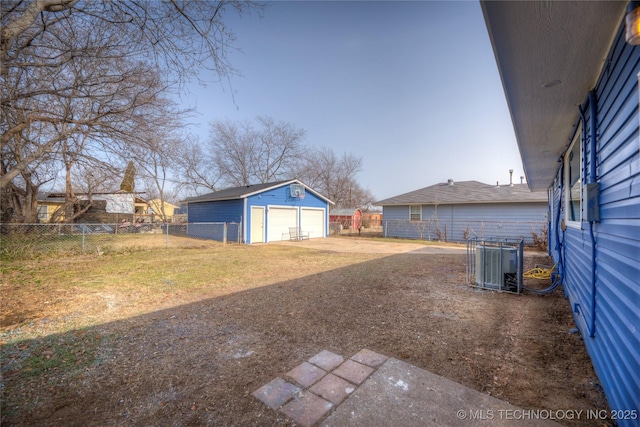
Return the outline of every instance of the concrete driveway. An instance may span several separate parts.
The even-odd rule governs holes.
[[[416,243],[391,239],[383,241],[363,238],[351,237],[330,237],[328,238],[319,238],[300,241],[289,241],[277,242],[277,244],[290,245],[320,250],[329,251],[351,253],[365,253],[388,254],[410,253],[421,254],[466,254],[466,245],[462,244],[448,243]]]
[[[398,240],[390,238],[385,240],[354,237],[331,237],[327,238],[319,238],[300,241],[287,241],[268,243],[271,244],[277,244],[297,246],[314,249],[328,251],[350,253],[395,254],[405,253],[418,254],[466,254],[467,249],[465,243],[419,242],[414,242],[403,240]],[[530,248],[525,248],[524,257],[539,256],[547,256],[546,252],[541,251]]]

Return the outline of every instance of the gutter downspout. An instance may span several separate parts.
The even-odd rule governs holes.
[[[547,225],[548,230],[547,233],[547,255],[552,257],[552,250],[551,246],[552,236],[552,228],[554,225],[552,216],[551,211],[555,212],[554,188],[553,183],[547,188],[548,201],[548,205],[550,209],[548,216]]]
[[[561,210],[565,199],[564,186],[564,161],[560,161],[559,180],[559,198],[556,213],[556,231],[555,235],[556,239],[556,244],[555,248],[558,253],[558,272],[563,281],[565,277],[565,267],[566,263],[565,256],[565,240],[566,230],[561,221]],[[568,291],[565,286],[565,297],[568,297]],[[562,239],[560,236],[560,232],[562,232]]]
[[[597,103],[595,91],[591,90],[588,97],[590,106],[590,160],[589,177],[588,184],[597,183],[596,168],[596,157],[597,117]],[[596,321],[596,241],[594,233],[594,227],[595,219],[590,217],[590,234],[592,246],[591,245],[592,258],[591,262],[592,298],[592,310],[590,334],[591,339],[595,337]]]

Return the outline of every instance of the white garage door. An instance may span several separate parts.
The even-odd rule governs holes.
[[[321,209],[304,209],[303,207],[301,214],[301,229],[304,234],[309,233],[309,237],[312,238],[325,237],[325,211]]]
[[[289,227],[297,227],[298,208],[287,208],[269,207],[267,217],[268,226],[267,227],[267,238],[270,243],[272,241],[289,240]]]

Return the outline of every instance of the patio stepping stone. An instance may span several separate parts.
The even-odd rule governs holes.
[[[285,374],[286,376],[291,378],[300,385],[304,387],[309,387],[315,383],[327,373],[326,371],[311,364],[307,362],[303,362],[303,363]]]
[[[333,408],[333,404],[312,393],[308,392],[302,395],[299,399],[294,399],[279,410],[298,424],[304,427],[309,427],[314,425],[327,415],[328,412]]]
[[[359,363],[352,360],[347,360],[336,369],[333,372],[333,374],[337,375],[355,384],[360,384],[369,377],[370,374],[374,372],[374,368]]]
[[[315,356],[308,360],[308,362],[317,366],[327,371],[330,371],[342,363],[345,359],[341,356],[326,350],[323,350]]]
[[[345,399],[355,390],[355,386],[343,379],[330,373],[329,373],[309,389],[312,392],[320,396],[336,405],[340,404]]]
[[[350,359],[368,366],[376,368],[384,363],[389,358],[385,356],[367,349],[363,349],[350,358]]]
[[[294,385],[287,382],[280,378],[276,378],[251,394],[264,403],[272,409],[276,409],[288,401],[303,390],[302,389]]]

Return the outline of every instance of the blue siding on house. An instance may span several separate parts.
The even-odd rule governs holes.
[[[383,206],[383,220],[409,220],[409,206]]]
[[[240,199],[236,200],[214,201],[189,203],[188,208],[188,222],[240,222],[243,215],[243,200]]]
[[[188,221],[187,234],[196,237],[220,241],[224,241],[224,230],[223,226],[213,226],[206,224],[193,224],[196,223],[229,222],[241,223],[242,217],[242,212],[243,200],[214,201],[189,203],[188,208]],[[228,227],[227,232],[227,241],[238,241],[240,237],[241,227]]]
[[[247,198],[249,206],[261,206],[266,207],[270,205],[286,206],[291,207],[313,207],[326,208],[328,203],[314,194],[310,191],[306,191],[305,198],[301,199],[296,197],[291,197],[289,185],[286,185],[281,187],[269,190],[256,195],[251,196]]]
[[[496,203],[492,204],[445,204],[436,206],[430,205],[421,205],[422,221],[410,221],[410,205],[383,206],[383,222],[385,229],[385,236],[390,237],[431,240],[438,238],[438,229],[440,239],[444,239],[445,229],[447,241],[466,241],[465,237],[496,238],[524,238],[526,243],[533,243],[532,230],[540,235],[542,226],[547,220],[547,206],[543,203]]]
[[[596,153],[595,176],[591,177],[591,108],[585,108],[584,133],[583,176],[587,183],[593,178],[599,183],[599,222],[582,222],[580,229],[569,227],[563,233],[561,225],[564,214],[564,199],[561,167],[552,186],[553,195],[550,252],[555,261],[559,261],[565,289],[588,352],[613,410],[640,410],[640,158],[638,96],[638,73],[640,69],[640,48],[625,44],[622,28],[618,33],[605,67],[595,88],[596,110]],[[617,420],[620,426],[638,426],[637,420]],[[591,279],[595,271],[595,282]],[[585,203],[583,199],[583,216]]]

